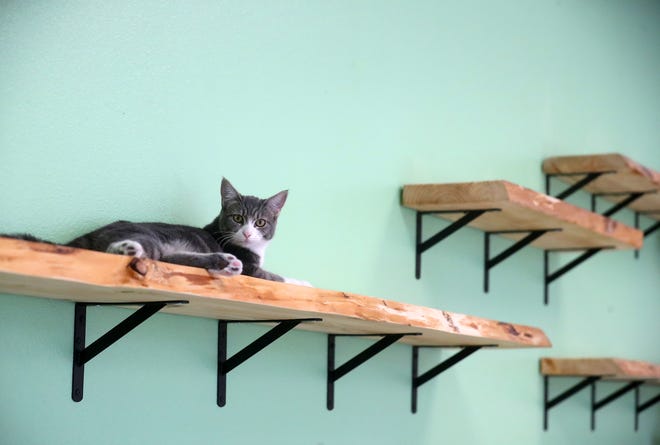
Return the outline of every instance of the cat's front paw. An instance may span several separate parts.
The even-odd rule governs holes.
[[[212,264],[207,269],[210,273],[225,276],[233,276],[242,274],[243,267],[242,262],[233,255],[225,253],[217,253],[212,255]]]
[[[283,277],[285,283],[293,284],[303,286],[310,287],[314,287],[309,282],[302,280],[295,279],[291,278]]]
[[[146,257],[144,249],[142,245],[138,242],[133,240],[128,239],[112,243],[109,245],[106,251],[110,253],[131,256],[142,258]]]

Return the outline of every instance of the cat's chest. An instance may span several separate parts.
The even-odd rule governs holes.
[[[264,262],[265,252],[267,245],[266,243],[260,245],[254,246],[250,249],[258,258],[258,263],[259,267],[263,267]]]
[[[238,257],[244,264],[244,271],[246,267],[257,267],[261,268],[263,266],[266,247],[265,243],[252,243],[251,247],[246,246],[229,243],[223,246],[223,250],[228,253],[231,253]]]

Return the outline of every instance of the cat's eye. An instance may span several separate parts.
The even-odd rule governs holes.
[[[266,224],[266,220],[264,219],[257,219],[254,224],[257,228],[263,228]]]
[[[244,223],[244,217],[241,215],[235,214],[237,215],[232,215],[232,219],[235,223],[242,224]]]

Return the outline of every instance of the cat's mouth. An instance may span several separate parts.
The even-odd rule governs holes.
[[[248,237],[240,233],[236,233],[232,238],[232,240],[235,244],[246,247],[253,246],[261,244],[262,239],[258,237],[253,235]]]
[[[233,239],[234,244],[247,249],[261,256],[264,250],[268,244],[268,241],[262,237],[257,236],[246,238],[242,236],[235,236]]]

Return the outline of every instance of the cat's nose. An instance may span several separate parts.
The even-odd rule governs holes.
[[[250,232],[243,232],[243,235],[247,241],[252,235],[252,233]]]

